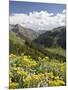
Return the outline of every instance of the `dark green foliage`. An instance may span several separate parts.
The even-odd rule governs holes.
[[[41,34],[38,38],[33,41],[36,43],[42,45],[46,47],[54,47],[58,46],[64,48],[65,50],[66,46],[66,28],[64,27],[60,27],[53,30],[49,31],[48,31],[43,34]]]
[[[10,48],[9,46],[10,49],[9,52],[14,54],[18,54],[19,55],[24,52],[24,49],[25,47],[19,43],[14,43],[13,40],[11,40],[9,41],[10,45],[9,43]]]

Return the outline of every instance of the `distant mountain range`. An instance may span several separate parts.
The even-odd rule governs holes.
[[[17,36],[23,39],[23,38],[29,41],[31,41],[39,45],[41,45],[45,47],[57,47],[57,46],[61,47],[65,49],[66,47],[66,27],[64,26],[56,28],[55,28],[52,30],[47,30],[49,31],[43,30],[41,30],[37,31],[37,32],[31,29],[22,27],[22,26],[18,24],[14,25],[9,24],[11,25],[9,25],[10,33],[11,31],[16,33],[16,37]]]

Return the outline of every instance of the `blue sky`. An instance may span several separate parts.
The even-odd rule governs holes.
[[[50,13],[55,13],[53,14],[60,13],[66,8],[66,5],[64,4],[55,4],[41,3],[30,2],[16,1],[9,1],[9,12],[10,14],[15,13],[24,13],[28,14],[29,12],[36,11],[40,12],[41,10],[45,11],[45,10],[49,12]]]
[[[55,4],[49,3],[51,4],[45,3],[31,2],[16,1],[10,1],[9,4],[9,8],[10,20],[10,24],[19,24],[25,27],[30,28],[34,30],[50,30],[57,27],[61,26],[65,26],[66,24],[66,5],[64,4]]]

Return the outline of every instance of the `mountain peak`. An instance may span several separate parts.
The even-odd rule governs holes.
[[[16,33],[18,33],[16,34],[22,38],[25,38],[29,40],[32,40],[38,37],[38,33],[37,33],[33,30],[20,26],[22,25],[17,24],[12,27],[14,28],[10,28],[10,30]],[[11,27],[13,25],[8,26]]]

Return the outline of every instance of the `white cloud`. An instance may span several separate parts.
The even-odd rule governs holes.
[[[65,14],[66,12],[65,8],[62,12],[63,13]]]
[[[46,12],[48,11],[44,11],[36,12],[38,11],[31,12],[28,14],[20,13],[22,14],[18,13],[20,14],[12,14],[10,17],[10,24],[19,24],[25,27],[30,28],[36,30],[47,30],[57,27],[66,25],[65,24],[66,10],[64,10],[60,13],[58,13],[55,15],[52,13]]]

